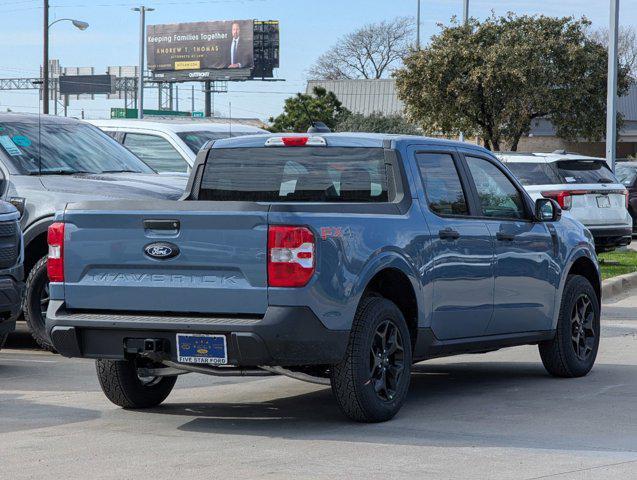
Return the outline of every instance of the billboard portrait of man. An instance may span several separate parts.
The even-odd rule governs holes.
[[[237,20],[231,23],[231,38],[227,50],[228,68],[250,68],[253,63],[253,40],[246,35],[242,36],[241,25]],[[251,33],[249,36],[252,37]]]

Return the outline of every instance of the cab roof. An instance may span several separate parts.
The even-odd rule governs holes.
[[[309,134],[295,133],[273,133],[258,135],[251,135],[214,141],[212,148],[252,148],[265,147],[265,143],[269,138],[286,137],[321,137],[325,139],[328,147],[353,147],[384,148],[389,141],[391,148],[399,148],[411,145],[445,146],[451,148],[460,148],[489,153],[486,149],[474,144],[422,136],[358,132],[340,132],[336,133],[313,133]]]

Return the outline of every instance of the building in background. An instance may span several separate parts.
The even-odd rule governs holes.
[[[353,80],[310,80],[307,85],[306,93],[310,94],[317,85],[333,92],[348,110],[366,115],[376,112],[387,115],[404,113],[404,104],[399,100],[396,92],[395,81],[391,79],[357,79]],[[603,140],[599,142],[590,142],[584,141],[568,142],[556,136],[555,131],[549,120],[539,119],[533,123],[529,136],[521,138],[517,151],[540,152],[551,152],[557,150],[565,150],[593,156],[605,157],[605,144]],[[618,105],[618,110],[624,117],[624,124],[619,134],[617,152],[619,158],[637,157],[637,81],[631,86],[627,95],[619,98]]]

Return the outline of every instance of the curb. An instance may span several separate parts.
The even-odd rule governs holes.
[[[633,288],[637,288],[637,272],[633,272],[608,279],[602,282],[602,300],[607,301],[612,299]]]

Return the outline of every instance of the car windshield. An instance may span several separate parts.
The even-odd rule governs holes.
[[[568,160],[566,161],[558,161],[557,164],[558,171],[564,183],[573,184],[619,183],[604,160]]]
[[[626,186],[630,186],[634,183],[637,178],[637,165],[633,165],[617,164],[615,172],[618,179],[622,184]]]
[[[383,150],[379,148],[298,147],[292,148],[246,148],[212,149],[203,175],[199,196],[199,200],[273,202],[387,202],[388,198],[385,162]]]
[[[0,123],[0,152],[4,153],[18,168],[28,174],[116,173],[121,172],[153,173],[154,171],[125,148],[93,126],[77,122],[56,122],[46,121],[39,126],[37,121],[13,121]]]
[[[519,180],[524,186],[533,185],[538,185],[561,184],[562,182],[556,170],[549,164],[543,163],[521,162],[510,162],[505,165]]]
[[[254,132],[245,132],[239,131],[230,133],[230,132],[197,131],[196,131],[190,132],[178,132],[177,134],[195,154],[202,148],[205,143],[211,140],[218,140],[232,137],[236,137],[254,134]]]

